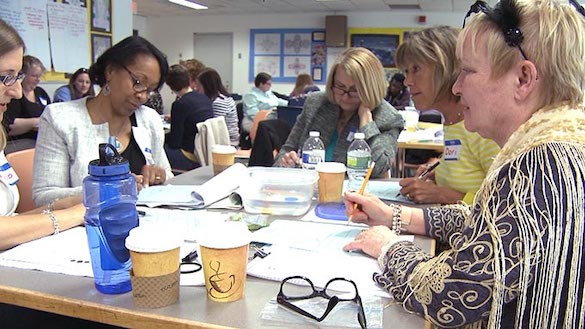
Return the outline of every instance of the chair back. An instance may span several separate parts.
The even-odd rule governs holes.
[[[301,113],[303,109],[302,107],[288,106],[278,106],[277,109],[277,118],[284,121],[288,123],[291,128],[294,127],[297,118]]]
[[[195,137],[194,143],[195,147],[195,152],[200,162],[201,166],[207,166],[211,164],[211,153],[212,146],[217,144],[224,145],[230,145],[229,133],[226,125],[224,115],[212,118],[206,120],[206,121],[197,123],[198,132]]]
[[[6,158],[16,173],[19,177],[19,180],[17,184],[20,196],[20,201],[16,210],[19,214],[36,208],[32,196],[32,184],[33,164],[35,149],[31,148],[6,154]]]
[[[258,127],[259,122],[265,120],[272,111],[273,110],[259,110],[256,114],[253,121],[253,124],[250,131],[250,139],[253,145]]]

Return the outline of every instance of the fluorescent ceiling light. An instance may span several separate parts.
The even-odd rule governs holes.
[[[187,7],[198,10],[204,9],[208,9],[208,7],[200,4],[185,0],[167,0],[170,2]]]

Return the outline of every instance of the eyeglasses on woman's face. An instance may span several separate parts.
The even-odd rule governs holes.
[[[277,296],[277,303],[293,311],[317,321],[322,322],[339,302],[351,301],[357,304],[358,308],[357,318],[361,328],[363,329],[367,328],[365,313],[361,299],[358,292],[356,284],[351,280],[339,277],[331,279],[327,282],[322,290],[316,288],[311,280],[302,276],[292,276],[284,279],[281,284],[280,290]],[[329,300],[327,307],[323,315],[319,316],[314,315],[304,310],[291,302],[295,301],[311,299],[316,297],[321,297]]]
[[[133,90],[138,93],[146,92],[146,93],[149,99],[151,97],[156,93],[156,89],[150,88],[145,84],[140,81],[133,72],[130,71],[126,66],[122,65],[120,66],[125,69],[133,81]]]
[[[5,75],[0,75],[0,80],[5,86],[9,87],[13,85],[18,81],[22,81],[25,77],[25,73],[23,72],[18,72],[17,74]]]
[[[332,89],[333,93],[337,95],[342,96],[347,94],[349,98],[359,98],[359,93],[357,90],[353,89],[351,89],[347,90],[340,86],[334,84],[332,87]]]

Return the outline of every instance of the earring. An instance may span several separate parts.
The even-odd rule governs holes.
[[[108,96],[110,94],[111,90],[109,85],[108,83],[103,87],[103,91],[102,92],[104,96]]]

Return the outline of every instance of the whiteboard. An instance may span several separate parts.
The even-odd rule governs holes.
[[[89,67],[91,63],[90,59],[89,34],[87,8],[66,4],[50,2],[47,4],[49,16],[49,24],[51,52],[54,70],[58,72],[74,72],[81,67]]]

